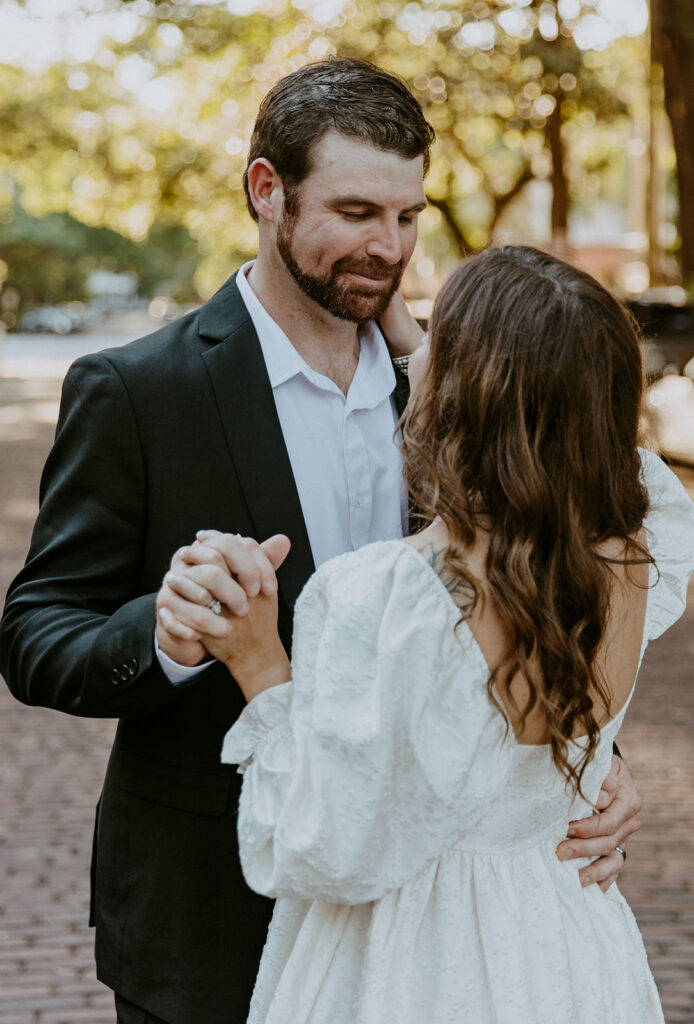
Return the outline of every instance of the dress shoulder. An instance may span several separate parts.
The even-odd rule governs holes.
[[[314,573],[305,586],[304,591],[308,591],[311,586],[324,585],[329,582],[349,579],[356,581],[361,578],[373,578],[377,575],[390,570],[400,561],[407,545],[401,540],[389,540],[372,542],[354,551],[350,551],[336,556],[323,563]]]
[[[362,628],[366,619],[375,627],[373,616],[378,616],[394,605],[408,606],[419,601],[423,592],[422,569],[421,560],[407,544],[399,540],[373,542],[355,551],[339,555],[322,564],[307,582],[298,599],[295,611],[295,621],[301,623],[310,617],[323,617],[329,605],[332,612],[346,616],[358,613]],[[438,604],[438,617],[444,623],[448,618],[446,605]],[[428,610],[436,617],[437,606],[435,601]],[[432,574],[433,583],[438,584]]]
[[[649,641],[659,636],[675,622],[685,611],[689,578],[694,568],[694,504],[679,479],[655,453],[641,449],[642,478],[648,492],[650,507],[644,522],[648,549],[655,562],[651,568],[646,621],[646,636]]]

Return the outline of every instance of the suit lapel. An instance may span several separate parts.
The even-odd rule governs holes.
[[[306,581],[315,568],[304,518],[261,349],[253,324],[232,277],[200,311],[200,336],[218,342],[206,348],[202,355],[215,393],[229,451],[246,501],[257,539],[261,541],[276,533],[285,533],[292,542],[291,551],[277,574],[281,594],[291,610]]]

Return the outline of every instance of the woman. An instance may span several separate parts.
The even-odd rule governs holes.
[[[248,1019],[253,1024],[558,1024],[650,1024],[664,1019],[636,923],[618,888],[581,887],[575,862],[558,862],[554,852],[570,821],[592,813],[646,645],[680,617],[694,560],[694,508],[679,482],[654,455],[636,449],[642,383],[638,339],[625,310],[590,276],[528,248],[504,248],[470,258],[450,277],[434,308],[429,349],[412,358],[413,394],[404,425],[404,457],[412,497],[428,525],[409,540],[378,543],[325,563],[310,580],[297,603],[291,666],[277,638],[275,597],[259,596],[214,653],[225,661],[250,703],[227,735],[222,757],[245,772],[238,822],[242,865],[251,888],[278,898]]]

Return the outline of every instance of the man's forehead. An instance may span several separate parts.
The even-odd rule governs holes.
[[[311,169],[309,176],[333,198],[341,196],[366,199],[364,192],[387,194],[390,189],[397,187],[399,193],[407,192],[408,202],[415,204],[423,200],[423,155],[412,158],[403,156],[394,150],[381,148],[364,140],[330,131],[316,143],[311,154]]]
[[[339,163],[343,171],[355,170],[364,163],[371,164],[389,165],[393,167],[400,167],[411,174],[417,174],[423,178],[423,154],[412,158],[404,156],[393,149],[386,149],[360,138],[345,135],[331,130],[315,143],[311,151],[311,173],[332,169]]]

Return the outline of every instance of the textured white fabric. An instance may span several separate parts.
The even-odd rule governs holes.
[[[518,745],[486,697],[487,665],[467,624],[454,629],[459,614],[442,582],[414,548],[399,541],[377,543],[326,563],[310,580],[297,603],[291,682],[255,697],[226,736],[222,758],[245,771],[239,811],[239,841],[244,874],[253,889],[278,898],[253,997],[248,1024],[659,1024],[664,1020],[636,922],[615,884],[605,896],[596,885],[582,889],[577,872],[584,862],[558,862],[554,851],[571,818],[589,815],[611,763],[611,748],[627,707],[604,728],[596,755],[583,778],[587,801],[571,800],[546,748]],[[653,504],[647,522],[649,547],[661,573],[649,592],[643,649],[682,614],[688,576],[694,564],[694,507],[679,482],[656,457],[643,453],[644,474]]]

